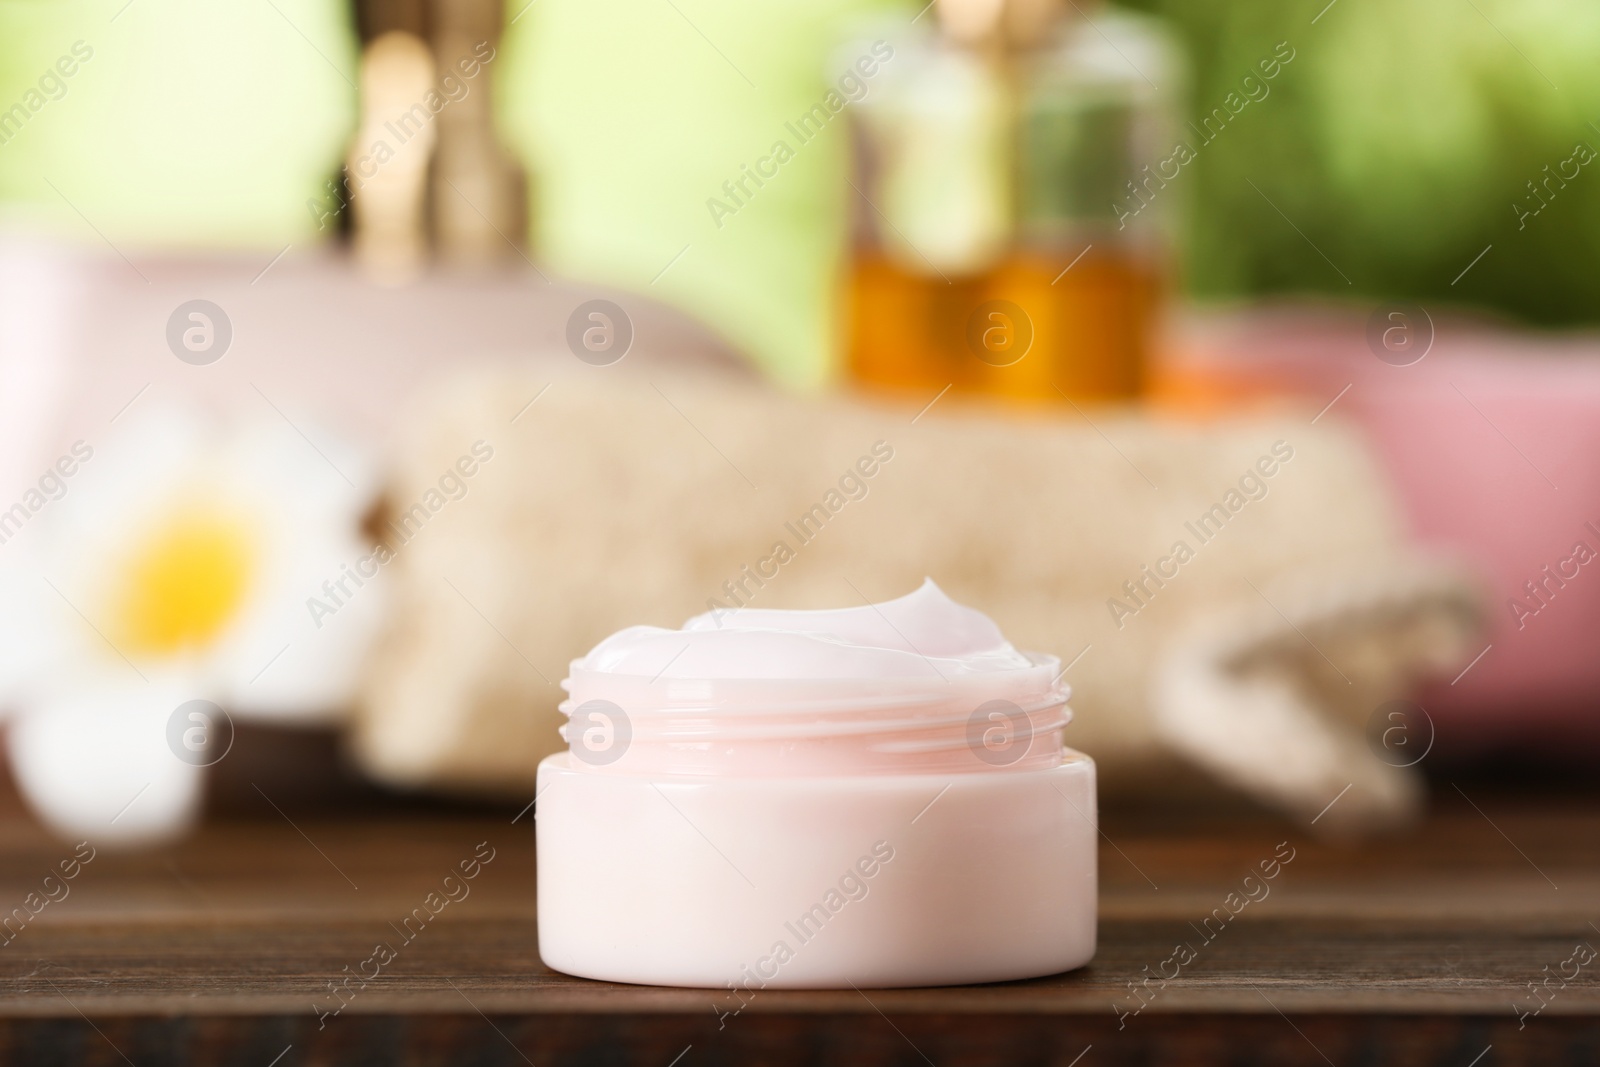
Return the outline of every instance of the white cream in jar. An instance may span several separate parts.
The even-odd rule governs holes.
[[[1001,981],[1056,973],[1088,963],[1095,950],[1097,817],[1094,762],[1062,745],[1067,693],[1056,657],[1017,651],[985,615],[952,602],[931,580],[910,595],[877,605],[818,611],[741,610],[694,617],[680,630],[635,626],[612,635],[571,666],[564,733],[570,747],[540,764],[536,808],[540,953],[548,967],[573,975],[621,982],[714,987],[742,997],[760,988],[886,987]]]

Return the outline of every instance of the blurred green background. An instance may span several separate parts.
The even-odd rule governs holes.
[[[1187,286],[1200,298],[1233,298],[1290,291],[1473,303],[1541,325],[1596,321],[1595,268],[1600,265],[1600,167],[1580,166],[1574,180],[1553,183],[1548,207],[1519,226],[1518,206],[1537,208],[1528,187],[1570,158],[1579,142],[1600,148],[1600,5],[1579,0],[1335,0],[1136,0],[1128,5],[1167,17],[1188,46],[1192,71],[1190,110],[1196,117],[1221,104],[1259,59],[1284,40],[1297,52],[1263,101],[1249,104],[1194,163],[1188,208]],[[1454,286],[1452,281],[1490,244],[1494,247]],[[1263,198],[1263,193],[1306,235],[1303,239]],[[1307,243],[1308,238],[1349,278],[1349,284]]]
[[[45,224],[92,245],[270,248],[316,240],[315,218],[304,207],[335,174],[355,116],[357,70],[354,24],[347,6],[332,0],[253,0],[240,4],[196,0],[0,0],[0,216]]]
[[[1600,142],[1600,3],[1567,0],[1130,0],[1130,5],[1165,18],[1188,48],[1190,117],[1217,109],[1282,42],[1296,57],[1181,173],[1185,288],[1202,301],[1289,293],[1459,303],[1550,326],[1595,321],[1592,274],[1600,258],[1600,170],[1573,160]],[[849,148],[843,122],[784,169],[783,179],[720,228],[704,204],[825,91],[841,37],[863,17],[896,6],[908,17],[922,5],[862,0],[772,4],[758,12],[734,0],[683,0],[678,11],[655,0],[513,0],[495,71],[500,133],[533,174],[530,229],[536,253],[568,276],[635,287],[686,309],[715,327],[779,380],[806,387],[827,380],[838,342],[836,275],[853,195],[844,184]],[[336,0],[269,0],[236,6],[191,0],[0,0],[0,112],[22,103],[80,38],[94,54],[17,133],[0,143],[0,215],[46,216],[92,243],[279,247],[322,240],[304,206],[335,176],[355,119],[356,7]]]

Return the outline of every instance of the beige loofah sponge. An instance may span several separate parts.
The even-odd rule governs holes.
[[[1380,704],[1461,657],[1476,621],[1473,596],[1460,576],[1409,551],[1372,460],[1350,430],[1296,411],[1201,426],[1130,414],[963,410],[946,398],[931,410],[838,399],[804,400],[753,386],[699,378],[623,379],[589,367],[556,381],[527,369],[484,369],[429,398],[411,425],[389,496],[396,602],[389,630],[369,673],[354,748],[369,773],[401,786],[530,795],[538,759],[559,748],[559,685],[570,660],[625,624],[673,625],[715,606],[826,607],[898,597],[932,575],[952,597],[986,611],[1018,646],[1060,655],[1074,691],[1067,743],[1096,757],[1109,795],[1170,793],[1206,776],[1309,822],[1348,785],[1318,829],[1360,829],[1406,818],[1421,798],[1416,772],[1391,766],[1367,742],[1367,720]],[[473,475],[439,484],[477,449]]]

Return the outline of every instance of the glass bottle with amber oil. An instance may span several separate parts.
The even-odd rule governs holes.
[[[1167,139],[1176,62],[1157,24],[1132,16],[1099,12],[1083,17],[1018,18],[1016,6],[999,5],[991,25],[963,33],[959,15],[943,17],[941,32],[909,36],[895,47],[900,66],[858,113],[858,190],[862,202],[850,275],[849,365],[853,379],[869,386],[932,395],[943,388],[1026,401],[1115,401],[1136,398],[1142,389],[1164,285],[1168,224],[1179,192],[1148,168]],[[940,0],[941,12],[971,8]]]
[[[955,381],[964,384],[972,359],[963,342],[968,317],[985,298],[992,271],[1004,256],[1012,238],[1014,96],[992,49],[956,40],[923,24],[897,34],[893,61],[884,65],[876,91],[856,106],[856,224],[849,299],[849,357],[853,377],[870,385],[918,391],[939,390]]]

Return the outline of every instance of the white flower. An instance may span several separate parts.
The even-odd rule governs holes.
[[[151,409],[142,418],[131,412],[113,436],[77,445],[58,499],[25,500],[20,531],[0,547],[0,701],[14,713],[7,747],[22,794],[45,821],[66,835],[111,843],[146,842],[179,834],[198,814],[203,772],[184,744],[197,738],[177,710],[190,700],[212,701],[236,718],[328,722],[351,705],[361,664],[382,612],[383,589],[376,576],[357,586],[347,566],[371,550],[361,537],[359,521],[375,495],[370,473],[356,456],[302,422],[264,421],[219,434],[189,414]],[[309,610],[314,595],[336,610]],[[344,585],[331,599],[324,582]]]

